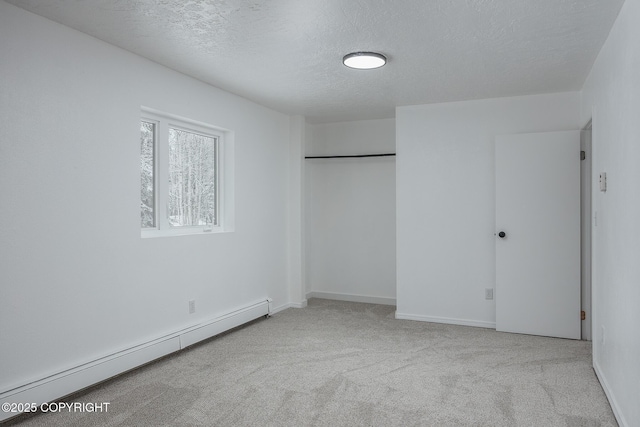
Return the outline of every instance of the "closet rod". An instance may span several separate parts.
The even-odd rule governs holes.
[[[306,156],[305,159],[318,159],[339,158],[353,158],[376,157],[383,157],[394,156],[397,154],[395,153],[383,153],[381,154],[373,154],[351,155],[345,155],[323,156]]]

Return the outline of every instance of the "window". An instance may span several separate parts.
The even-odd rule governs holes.
[[[140,123],[140,163],[141,189],[140,212],[142,237],[203,233],[217,231],[222,231],[223,210],[221,205],[223,189],[222,175],[225,132],[212,126],[144,109]]]
[[[180,129],[169,127],[169,224],[174,227],[217,225],[216,174],[216,157],[218,142],[218,137],[200,134]]]

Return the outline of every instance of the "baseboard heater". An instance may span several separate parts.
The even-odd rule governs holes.
[[[263,316],[271,315],[271,300],[267,299],[192,326],[105,356],[64,371],[58,372],[46,377],[10,389],[0,393],[0,403],[19,404],[14,406],[22,408],[25,403],[35,403],[39,405],[59,399],[88,387],[172,353],[176,352],[196,343],[242,325]],[[20,414],[15,412],[8,412],[0,411],[0,422]]]

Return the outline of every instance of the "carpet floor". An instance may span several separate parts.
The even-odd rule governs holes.
[[[268,319],[259,320],[89,389],[66,400],[72,402],[110,402],[107,413],[42,413],[18,418],[9,423],[22,426],[548,426],[617,426],[615,418],[591,365],[591,342],[502,333],[487,329],[393,319],[395,307],[370,304],[311,299],[305,309],[288,309]]]

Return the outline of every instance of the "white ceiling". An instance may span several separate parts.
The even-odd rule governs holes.
[[[221,88],[285,113],[305,115],[311,123],[394,117],[396,106],[576,90],[580,89],[625,0],[206,0],[6,0],[13,4],[81,31]],[[388,65],[380,69],[361,71],[346,68],[340,60],[346,53],[365,50],[377,51],[389,57]]]

